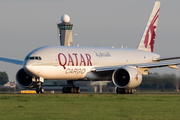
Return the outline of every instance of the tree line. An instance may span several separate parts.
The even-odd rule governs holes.
[[[8,76],[6,72],[0,72],[0,85],[3,85],[9,82],[9,80]]]
[[[153,73],[155,74],[146,75],[148,76],[143,76],[143,80],[140,86],[138,87],[143,88],[149,88],[158,90],[173,89],[179,90],[178,89],[178,88],[180,85],[180,78],[174,74],[163,74],[161,75],[157,73]]]

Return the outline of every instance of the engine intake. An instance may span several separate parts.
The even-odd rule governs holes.
[[[32,81],[32,77],[27,74],[22,67],[17,73],[16,76],[17,83],[21,86],[19,87],[28,88],[32,88],[37,84]]]
[[[125,68],[121,68],[114,71],[112,77],[113,82],[117,87],[122,88],[134,88],[140,85],[142,81],[142,76],[140,72],[134,68],[130,67],[123,67]]]

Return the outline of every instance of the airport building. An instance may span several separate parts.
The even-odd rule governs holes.
[[[57,24],[58,30],[58,35],[60,39],[60,45],[63,46],[71,46],[73,41],[72,34],[73,23],[72,25],[70,22],[70,17],[68,15],[64,14],[61,18],[61,23]]]

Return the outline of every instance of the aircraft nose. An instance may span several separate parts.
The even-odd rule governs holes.
[[[34,71],[33,62],[28,60],[24,63],[23,67],[26,73],[30,74],[28,75],[33,75]]]
[[[33,67],[30,65],[25,64],[23,67],[26,73],[32,76],[33,74]]]
[[[40,74],[43,69],[39,66],[40,65],[36,63],[38,62],[30,61],[26,61],[23,67],[26,73],[30,75],[31,76],[38,76],[39,72]]]

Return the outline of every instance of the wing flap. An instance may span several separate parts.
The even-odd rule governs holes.
[[[0,57],[0,61],[2,61],[15,64],[22,65],[23,65],[23,60],[16,59],[3,57]]]

